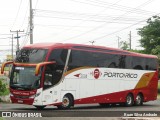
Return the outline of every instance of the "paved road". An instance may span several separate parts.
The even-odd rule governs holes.
[[[49,106],[47,107],[43,110],[35,110],[37,109],[33,106],[20,104],[0,104],[0,111],[4,111],[21,112],[31,112],[35,113],[36,112],[41,113],[43,117],[51,116],[58,117],[95,117],[109,116],[111,117],[118,116],[116,117],[123,116],[126,114],[129,115],[134,113],[136,112],[140,114],[142,113],[146,113],[157,114],[160,118],[160,100],[156,100],[158,101],[154,101],[145,103],[144,104],[143,106],[138,106],[126,107],[118,105],[109,107],[101,107],[97,104],[96,104],[76,105],[75,107],[69,110],[59,110],[55,107],[53,106]]]

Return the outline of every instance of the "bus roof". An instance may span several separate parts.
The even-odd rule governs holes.
[[[62,48],[71,48],[85,50],[93,51],[106,52],[105,50],[109,50],[107,51],[111,53],[111,50],[115,55],[115,53],[120,54],[128,55],[133,56],[144,57],[151,58],[155,58],[157,59],[158,57],[154,55],[143,54],[139,53],[132,52],[125,50],[114,48],[106,47],[102,46],[88,45],[79,44],[65,43],[37,43],[29,45],[22,47],[25,49],[37,48],[38,49],[47,49]]]

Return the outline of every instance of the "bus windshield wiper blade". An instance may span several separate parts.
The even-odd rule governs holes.
[[[19,90],[29,90],[31,88],[30,85],[18,85],[14,84],[10,86],[12,87]]]

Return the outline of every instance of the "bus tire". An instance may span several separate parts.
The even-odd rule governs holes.
[[[140,92],[136,97],[135,104],[137,106],[143,105],[143,96]]]
[[[58,109],[67,109],[71,108],[72,105],[73,107],[74,102],[73,104],[73,99],[71,95],[67,94],[63,97],[62,102],[62,104],[58,106],[57,105]]]
[[[134,103],[134,99],[132,94],[128,94],[126,97],[125,106],[128,107],[132,106]]]
[[[36,110],[42,110],[47,106],[34,106],[38,109]]]

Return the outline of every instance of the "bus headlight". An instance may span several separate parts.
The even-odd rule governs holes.
[[[34,94],[36,95],[32,95],[28,98],[34,98],[39,96],[41,94],[39,93]]]
[[[10,94],[10,97],[14,96],[11,92]]]

